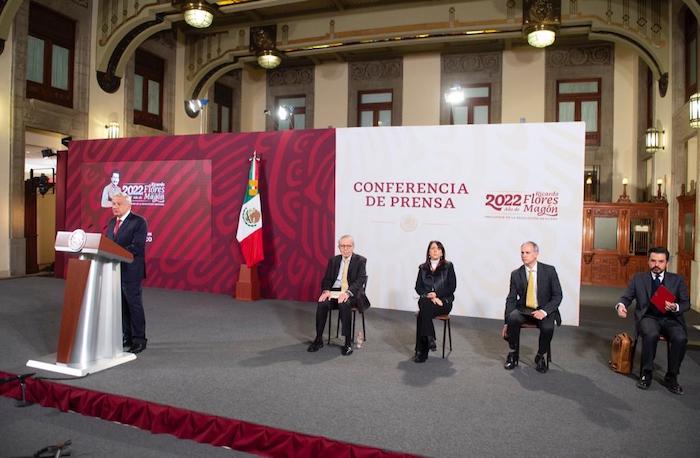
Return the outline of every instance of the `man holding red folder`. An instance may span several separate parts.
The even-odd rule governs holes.
[[[682,277],[666,271],[669,255],[668,249],[662,247],[654,247],[649,250],[648,264],[651,271],[635,274],[616,307],[618,316],[626,318],[628,308],[634,299],[637,303],[634,313],[636,332],[642,341],[641,375],[637,387],[646,390],[651,386],[657,343],[661,334],[665,337],[669,346],[667,372],[664,379],[667,389],[674,394],[683,395],[683,390],[677,380],[679,369],[685,353],[687,344],[687,331],[683,315],[690,307],[690,302],[688,289]]]

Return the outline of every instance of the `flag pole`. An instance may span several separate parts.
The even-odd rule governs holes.
[[[253,301],[261,299],[260,286],[257,265],[249,266],[245,262],[240,265],[238,280],[235,286],[235,299],[243,301]],[[251,169],[253,166],[257,169],[260,159],[255,149],[253,155],[248,160],[251,164]]]

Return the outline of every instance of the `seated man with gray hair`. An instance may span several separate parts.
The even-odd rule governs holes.
[[[329,260],[325,274],[321,283],[322,292],[319,298],[316,313],[316,336],[313,342],[308,347],[308,352],[315,352],[323,347],[323,334],[328,314],[330,309],[339,309],[342,326],[342,333],[345,337],[345,343],[341,351],[342,355],[347,356],[353,353],[352,342],[353,337],[351,328],[352,306],[356,307],[362,312],[371,306],[365,294],[364,287],[367,279],[366,270],[366,258],[354,253],[354,239],[349,235],[344,235],[339,240],[338,245],[340,253]]]

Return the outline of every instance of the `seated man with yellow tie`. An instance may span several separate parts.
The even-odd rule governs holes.
[[[338,307],[342,326],[342,333],[345,337],[345,343],[341,352],[345,357],[353,353],[351,321],[353,305],[363,312],[371,305],[365,295],[364,288],[367,279],[366,270],[366,258],[354,253],[354,239],[349,235],[344,235],[339,240],[338,245],[340,253],[329,260],[321,285],[322,292],[318,300],[316,315],[316,335],[315,339],[308,348],[308,352],[315,352],[323,347],[323,335],[329,309]]]
[[[519,342],[521,326],[527,322],[536,324],[540,331],[538,352],[535,358],[536,370],[541,373],[545,373],[547,369],[545,356],[549,351],[554,331],[555,322],[560,323],[561,319],[558,308],[562,300],[562,291],[556,270],[553,266],[538,262],[539,248],[536,243],[529,241],[521,244],[521,258],[523,265],[511,273],[509,294],[506,299],[505,310],[505,324],[502,331],[502,335],[509,343],[510,351],[507,357],[504,367],[508,370],[514,369],[518,364],[519,358]]]

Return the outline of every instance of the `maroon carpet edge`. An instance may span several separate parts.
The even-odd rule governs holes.
[[[322,436],[315,436],[203,413],[114,394],[105,393],[28,377],[26,381],[27,399],[46,407],[56,408],[62,411],[72,411],[85,415],[130,425],[158,434],[169,434],[182,439],[188,439],[217,446],[226,446],[239,451],[273,457],[348,457],[355,458],[412,457],[416,455],[388,451],[376,448],[333,440]],[[22,396],[18,382],[10,382],[0,385],[0,395],[17,399]],[[17,375],[0,371],[0,378],[11,377]]]

